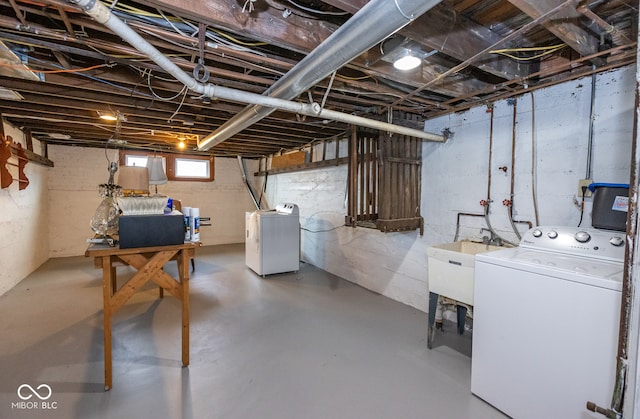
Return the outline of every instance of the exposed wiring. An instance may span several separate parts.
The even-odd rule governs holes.
[[[580,209],[580,218],[577,227],[580,227],[583,220],[584,210],[585,197],[587,186],[582,186],[582,193]]]
[[[213,30],[213,32],[217,33],[217,34],[226,38],[238,44],[248,46],[261,46],[268,45],[268,43],[264,42],[253,42],[255,43],[241,41],[228,34],[225,33],[218,30]]]
[[[306,7],[299,4],[291,0],[287,0],[287,2],[302,10],[309,12],[309,13],[325,15],[340,16],[348,15],[351,13],[345,12],[335,12],[323,11]]]
[[[354,81],[363,80],[370,78],[376,81],[377,83],[377,80],[373,77],[369,75],[364,76],[360,77],[350,77],[345,75],[337,74],[337,78],[342,79]]]
[[[189,91],[185,86],[182,90],[184,93],[184,94],[180,103],[178,107],[172,115],[168,118],[167,123],[171,123],[173,118],[176,116],[182,107]]]
[[[304,227],[300,227],[301,230],[304,230],[311,233],[315,233],[330,232],[346,226],[340,225],[330,229],[322,230],[311,230]]]
[[[252,13],[254,10],[254,4],[252,4],[258,0],[246,0],[244,4],[242,9],[242,13],[245,13],[245,9],[246,11],[247,9],[248,13]]]
[[[187,86],[183,86],[181,90],[175,95],[171,97],[163,97],[158,95],[154,90],[151,85],[151,80],[152,72],[150,69],[147,73],[147,86],[154,97],[160,100],[165,101],[169,101],[173,100],[177,98],[187,90]]]
[[[515,60],[520,61],[528,61],[537,59],[553,53],[558,51],[567,45],[563,43],[555,45],[544,47],[535,47],[513,48],[493,50],[489,51],[490,54],[496,54],[503,55]],[[526,57],[520,57],[510,53],[517,52],[531,52],[534,51],[543,51],[535,55]]]
[[[132,95],[136,92],[135,91],[127,87],[119,85],[109,81],[93,76],[86,74],[83,72],[78,72],[77,75],[102,83],[121,90],[128,92]],[[33,57],[29,57],[29,60],[33,61],[37,61],[47,63],[46,61]],[[144,93],[138,93],[138,95],[147,98],[152,98],[152,96]],[[62,66],[58,66],[54,64],[49,64],[55,67],[60,67],[62,70]]]
[[[190,36],[186,34],[176,27],[171,20],[166,17],[161,10],[157,9],[160,15],[174,30],[176,32],[183,36],[188,37]],[[191,35],[191,37],[195,36],[195,33]]]
[[[30,69],[24,65],[10,64],[0,63],[0,67],[4,67],[20,69],[25,70],[25,67],[31,71],[39,73],[47,74],[64,73],[74,73],[92,70],[97,68],[106,67],[112,67],[116,64],[101,64],[83,68],[71,69],[47,70],[40,70]]]

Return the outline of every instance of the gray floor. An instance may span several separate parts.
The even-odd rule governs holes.
[[[52,259],[0,299],[0,418],[462,418],[504,418],[497,410],[470,394],[470,358],[464,355],[471,339],[451,333],[440,334],[433,350],[426,349],[426,314],[366,290],[304,263],[299,272],[260,278],[244,266],[244,245],[201,247],[191,279],[191,364],[187,369],[180,366],[180,308],[173,296],[157,299],[157,288],[150,287],[137,294],[113,318],[113,390],[104,392],[101,272],[93,268],[92,260],[81,257]],[[22,388],[22,396],[34,396],[21,407],[39,407],[19,409],[18,389],[22,384],[51,386],[52,392],[45,405],[27,388]],[[130,267],[117,268],[120,279],[131,275]],[[166,270],[176,273],[174,262]],[[39,394],[46,397],[46,388],[40,388]]]

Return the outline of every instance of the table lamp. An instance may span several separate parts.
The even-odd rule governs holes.
[[[163,163],[165,158],[161,157],[149,156],[147,159],[147,166],[149,173],[149,184],[155,186],[155,194],[158,193],[157,189],[157,185],[162,184],[166,184],[168,180],[165,172]]]
[[[147,167],[139,166],[121,166],[118,172],[118,183],[122,188],[124,196],[135,195],[149,194],[149,171]]]

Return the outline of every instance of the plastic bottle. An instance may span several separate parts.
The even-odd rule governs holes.
[[[197,242],[200,240],[199,223],[199,208],[191,208],[190,217],[190,230],[191,236],[190,240],[193,242]]]
[[[190,218],[191,214],[191,207],[183,207],[184,222],[185,228],[185,241],[190,241],[191,239],[191,222]]]

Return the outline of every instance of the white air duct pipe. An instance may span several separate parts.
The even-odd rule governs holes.
[[[371,0],[331,35],[267,90],[263,95],[285,99],[293,99],[370,48],[379,43],[442,1],[440,0]],[[222,142],[272,113],[275,109],[257,105],[246,108],[200,142],[199,149],[206,150]],[[360,125],[350,120],[354,125]]]
[[[197,81],[189,74],[185,72],[127,25],[113,14],[109,8],[97,0],[67,0],[67,2],[78,5],[91,17],[111,30],[148,57],[192,91],[211,98],[219,98],[236,102],[253,104],[268,108],[266,114],[250,124],[256,122],[276,109],[303,115],[331,119],[353,124],[433,141],[446,141],[445,136],[355,116],[339,112],[322,109],[318,103],[301,103],[279,98],[266,96],[210,84],[203,84]],[[440,1],[433,0],[426,2],[422,0],[395,0],[387,3],[392,5],[395,12],[404,17],[404,24],[396,28],[396,30],[416,17],[415,4],[421,4],[420,10],[424,9],[420,14],[436,4]],[[375,21],[369,23],[359,22],[366,28],[359,28],[361,34],[365,34],[380,23]],[[386,4],[387,0],[374,0],[361,10],[366,10],[371,3],[382,5]],[[215,145],[210,142],[206,147],[201,144],[200,149],[205,150]],[[285,77],[299,67],[299,62]],[[383,22],[388,18],[384,15],[380,15]],[[247,127],[245,126],[237,130],[236,133]],[[415,6],[408,8],[407,3]],[[326,76],[318,77],[318,81]],[[293,84],[297,85],[294,77]],[[338,50],[331,53],[338,54]],[[423,5],[430,4],[429,8]],[[335,34],[328,38],[334,38]],[[232,134],[223,139],[229,138]]]

